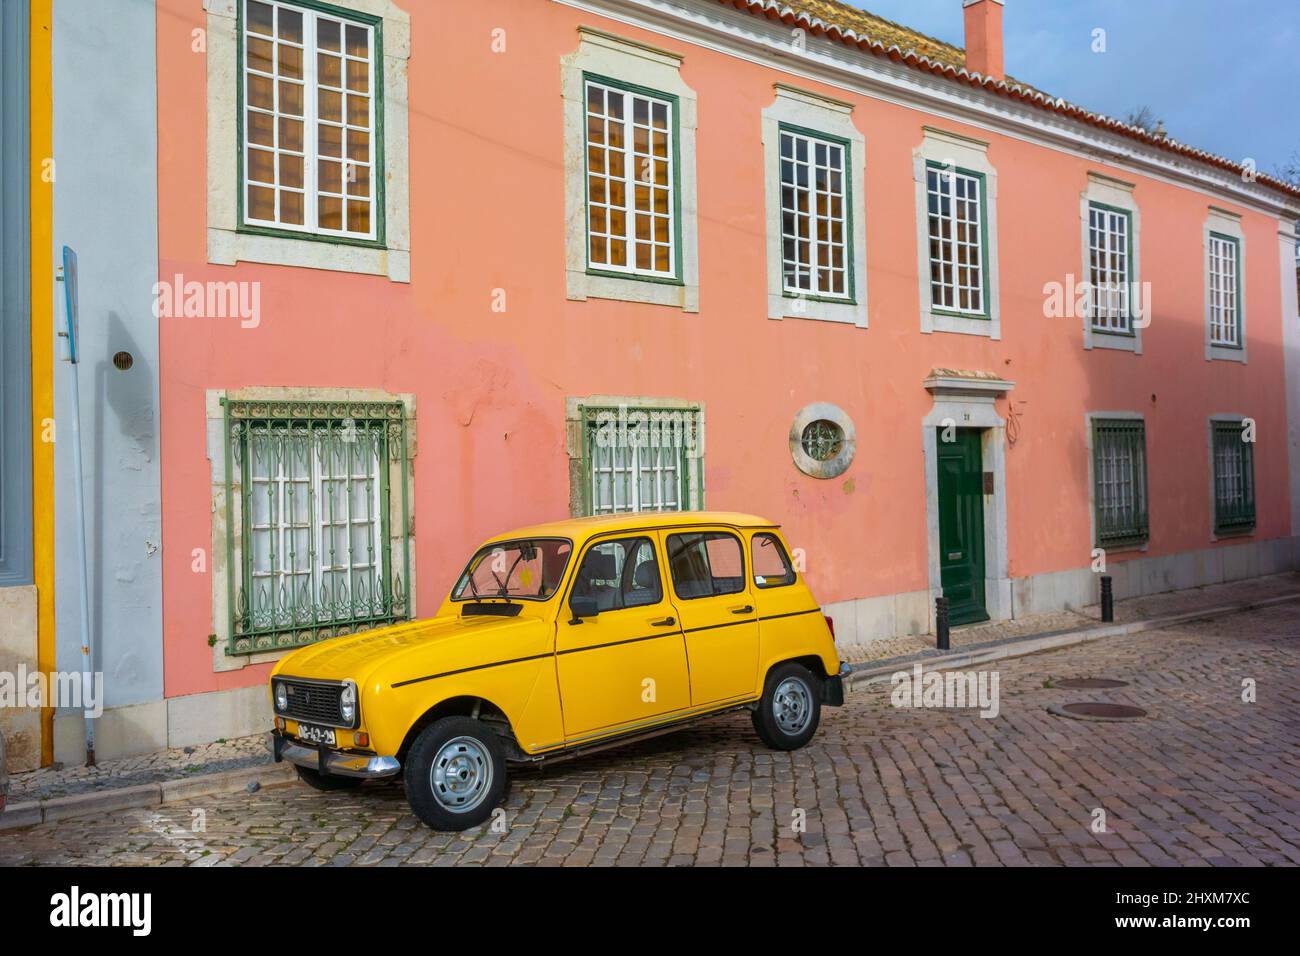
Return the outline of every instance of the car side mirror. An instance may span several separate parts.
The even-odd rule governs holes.
[[[599,610],[598,604],[595,598],[574,596],[570,598],[569,604],[573,617],[569,624],[582,624],[582,618],[598,616]]]

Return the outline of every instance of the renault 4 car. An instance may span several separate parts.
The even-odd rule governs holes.
[[[675,730],[695,721],[740,709],[750,710],[754,729],[766,746],[789,751],[807,744],[818,729],[821,706],[843,704],[843,672],[830,626],[794,564],[777,524],[744,513],[626,513],[542,524],[492,538],[473,554],[436,616],[330,640],[297,650],[279,661],[269,681],[276,726],[270,741],[277,760],[291,761],[306,784],[329,791],[402,774],[409,804],[420,819],[437,830],[463,830],[485,821],[503,798],[509,768],[567,757]]]

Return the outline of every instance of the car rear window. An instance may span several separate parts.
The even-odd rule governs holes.
[[[739,539],[727,532],[700,532],[670,535],[667,540],[668,555],[675,592],[679,598],[689,599],[734,593],[745,590],[742,548]]]
[[[794,584],[796,575],[782,544],[775,535],[768,533],[760,533],[753,536],[751,550],[754,584],[762,589]]]

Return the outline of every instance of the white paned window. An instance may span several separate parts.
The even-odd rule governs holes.
[[[1239,313],[1239,245],[1236,239],[1211,233],[1209,239],[1210,321],[1210,332],[1211,344],[1217,346],[1237,347],[1241,345]]]
[[[1091,204],[1089,210],[1090,313],[1093,328],[1099,331],[1128,333],[1132,331],[1130,301],[1131,277],[1130,241],[1131,233],[1131,217],[1127,211]]]
[[[927,196],[929,232],[931,302],[934,308],[965,314],[982,316],[986,314],[983,247],[983,185],[980,177],[950,168],[928,166],[927,171]]]
[[[296,627],[369,616],[380,602],[384,584],[380,468],[386,466],[382,438],[374,433],[281,426],[252,426],[248,438],[248,467],[249,589],[245,599],[251,630],[266,630]]]
[[[787,130],[780,130],[780,143],[783,288],[786,293],[838,297],[848,296],[847,253],[846,149],[843,145]]]
[[[689,410],[639,410],[621,416],[617,410],[589,410],[586,423],[590,494],[590,510],[593,515],[626,512],[692,510],[688,476],[688,455],[695,446],[699,415]]]
[[[589,242],[588,254],[590,268],[663,278],[676,278],[674,131],[674,102],[588,80],[585,84],[587,162],[587,218]]]
[[[242,115],[243,224],[357,239],[376,239],[378,227],[376,189],[381,175],[376,163],[376,36],[374,26],[287,3],[264,0],[242,0],[243,89]]]

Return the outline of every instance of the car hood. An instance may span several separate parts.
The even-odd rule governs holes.
[[[352,679],[361,687],[374,680],[390,683],[491,664],[521,655],[517,652],[525,647],[535,654],[551,628],[550,623],[528,615],[510,618],[484,616],[463,618],[454,614],[376,629],[349,636],[330,639],[300,649],[287,656],[275,667],[274,674],[326,680]]]

